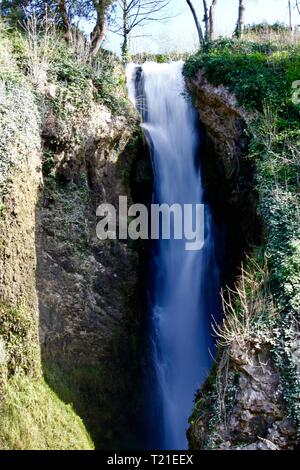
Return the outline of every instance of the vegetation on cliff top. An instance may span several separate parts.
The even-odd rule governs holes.
[[[283,395],[288,406],[289,413],[300,432],[300,409],[299,405],[300,381],[297,365],[299,354],[298,333],[300,301],[299,293],[300,289],[300,207],[299,192],[300,170],[300,106],[297,89],[300,78],[300,45],[298,41],[284,40],[280,37],[266,39],[253,36],[242,40],[223,39],[209,43],[204,51],[189,58],[185,65],[184,72],[187,77],[194,77],[200,69],[204,72],[205,79],[216,86],[225,85],[236,97],[239,105],[252,113],[253,118],[248,127],[250,141],[248,157],[254,163],[256,170],[256,186],[259,196],[259,209],[265,228],[265,245],[252,253],[255,263],[251,262],[247,269],[251,273],[250,280],[263,269],[265,280],[259,290],[263,289],[266,300],[257,308],[253,308],[258,299],[257,294],[253,300],[251,283],[246,283],[242,275],[226,309],[228,313],[219,332],[223,347],[228,347],[235,339],[239,340],[244,333],[254,343],[267,344],[271,347],[274,360],[280,372]],[[217,404],[211,411],[211,440],[205,444],[209,447],[220,444],[218,435],[213,439],[213,430],[217,420],[222,418]],[[204,411],[201,407],[201,400],[196,404],[192,418],[193,423]],[[212,384],[209,388],[213,396],[217,399],[216,377],[211,379]]]

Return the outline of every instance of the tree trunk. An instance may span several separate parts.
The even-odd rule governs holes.
[[[239,38],[241,38],[243,32],[245,20],[245,0],[239,0],[239,7],[238,20],[236,30],[236,36]]]
[[[122,59],[124,64],[127,64],[130,60],[130,42],[129,35],[127,34],[125,34],[123,38],[122,49]]]
[[[98,52],[105,38],[107,30],[106,23],[104,19],[103,21],[99,22],[97,20],[97,23],[91,35],[91,51],[93,56],[95,56]]]
[[[129,11],[128,7],[127,0],[123,0],[123,38],[122,51],[122,55],[123,63],[125,64],[129,62],[130,58],[130,38],[129,21],[128,17]]]
[[[64,33],[64,37],[68,43],[72,40],[71,33],[71,27],[69,18],[67,10],[66,1],[64,0],[59,0],[58,7],[60,16],[62,21],[62,25]]]
[[[196,12],[192,3],[191,0],[186,0],[187,3],[192,13],[196,27],[198,35],[200,47],[202,50],[204,43],[204,41],[202,29],[196,13]]]
[[[215,14],[217,2],[217,0],[213,0],[210,8],[209,17],[209,39],[212,40],[215,38]]]
[[[293,31],[292,20],[292,10],[291,1],[289,0],[288,4],[289,10],[289,28],[291,32]],[[297,7],[297,4],[296,5]]]
[[[209,13],[208,9],[207,2],[206,0],[203,0],[204,16],[203,20],[205,25],[205,42],[208,42],[210,37],[210,32],[209,17]]]
[[[102,0],[94,0],[94,4],[96,11],[97,15],[96,24],[91,34],[91,50],[93,57],[97,54],[101,46],[106,35],[107,30],[106,21],[106,13],[107,7],[109,3]]]

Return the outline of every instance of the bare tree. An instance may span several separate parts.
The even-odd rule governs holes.
[[[199,40],[200,48],[203,48],[204,43],[204,39],[202,30],[197,14],[195,9],[191,1],[192,0],[186,0],[187,3],[190,9],[193,16],[194,20],[198,35]]]
[[[207,42],[212,40],[214,37],[215,17],[215,13],[217,4],[217,0],[212,0],[210,7],[208,6],[207,1],[208,0],[203,0],[204,15],[204,19],[203,20],[205,24],[205,38]]]
[[[138,27],[141,27],[152,21],[164,21],[171,17],[165,14],[165,10],[171,0],[116,0],[116,14],[113,26],[112,31],[122,36],[123,39],[122,44],[122,57],[125,64],[130,59],[130,41],[132,38],[132,31]],[[119,15],[117,11],[121,12]]]
[[[195,23],[198,34],[200,46],[202,48],[205,42],[209,42],[210,40],[214,39],[215,17],[215,12],[217,4],[217,0],[213,0],[209,8],[207,0],[203,0],[204,17],[203,19],[205,27],[205,35],[203,36],[202,28],[195,9],[193,5],[191,0],[186,0],[187,3],[192,13]]]
[[[236,37],[241,38],[243,32],[245,21],[245,0],[239,0],[238,20],[237,23],[235,33]]]
[[[291,32],[293,31],[292,20],[292,9],[291,0],[288,1],[289,17],[289,28]]]
[[[6,18],[10,23],[16,27],[24,22],[27,15],[35,15],[38,22],[42,22],[45,16],[53,16],[59,31],[63,33],[65,39],[70,42],[72,38],[72,31],[77,30],[79,20],[90,21],[97,20],[93,31],[91,35],[92,53],[97,54],[105,35],[107,19],[111,4],[116,0],[21,0],[0,0],[0,14]]]

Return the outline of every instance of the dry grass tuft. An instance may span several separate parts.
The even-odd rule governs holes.
[[[218,344],[223,347],[232,345],[233,343],[237,344],[242,348],[248,343],[258,339],[257,334],[257,322],[262,318],[271,318],[274,314],[274,308],[268,286],[268,272],[266,264],[262,267],[253,259],[248,258],[247,269],[242,264],[240,276],[233,289],[228,288],[222,291],[222,298],[224,317],[222,324],[212,323],[213,330],[218,339]]]

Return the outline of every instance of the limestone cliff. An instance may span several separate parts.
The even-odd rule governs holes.
[[[75,414],[71,406],[67,406],[49,389],[42,377],[38,328],[39,324],[38,297],[36,287],[36,270],[37,266],[36,247],[36,207],[42,184],[42,150],[40,134],[40,122],[38,110],[30,84],[21,74],[14,63],[7,63],[8,55],[6,50],[6,55],[0,57],[1,67],[8,67],[15,75],[15,81],[1,75],[0,88],[0,136],[0,287],[0,409],[1,413],[0,436],[0,448],[5,449],[92,449],[93,445],[80,418]],[[28,422],[33,425],[28,428]]]
[[[143,145],[139,135],[138,120],[133,110],[128,117],[114,115],[105,106],[95,106],[87,115],[84,121],[77,123],[76,133],[81,136],[79,145],[74,145],[72,134],[74,128],[62,136],[53,115],[46,116],[42,134],[46,149],[51,141],[53,162],[50,173],[45,179],[44,191],[41,195],[37,209],[37,286],[40,316],[40,342],[45,373],[53,387],[64,397],[71,396],[78,413],[84,417],[97,446],[105,447],[116,445],[129,421],[135,412],[138,402],[134,400],[134,394],[138,389],[138,379],[133,377],[138,366],[137,338],[142,314],[137,292],[139,267],[137,248],[128,246],[126,241],[111,240],[101,241],[96,236],[96,209],[100,203],[111,203],[117,208],[119,195],[130,197],[129,181]],[[59,382],[60,378],[66,374],[67,393]],[[127,143],[133,147],[128,152]]]
[[[245,323],[239,331],[233,330],[240,327],[239,318],[234,316],[236,322],[227,323],[228,332],[219,339],[220,345],[216,365],[202,388],[197,395],[188,433],[190,449],[293,449],[296,444],[296,429],[288,414],[278,370],[275,366],[270,335],[265,331],[260,338],[257,328],[257,335],[246,331]],[[237,267],[245,257],[245,253],[251,253],[253,246],[262,243],[264,233],[262,219],[258,212],[258,195],[255,189],[254,180],[255,169],[252,162],[248,160],[249,126],[255,116],[243,110],[238,104],[234,96],[222,85],[217,87],[209,84],[201,69],[195,78],[187,80],[204,129],[203,166],[208,196],[217,216],[225,226],[225,251],[224,262],[230,269],[225,270],[223,283],[230,285],[242,306],[261,315],[273,305],[268,292],[268,281],[264,273],[260,288],[243,270],[237,288],[232,286],[232,278],[238,275]],[[231,298],[225,297],[225,306],[232,307]],[[266,298],[261,299],[261,291]]]

